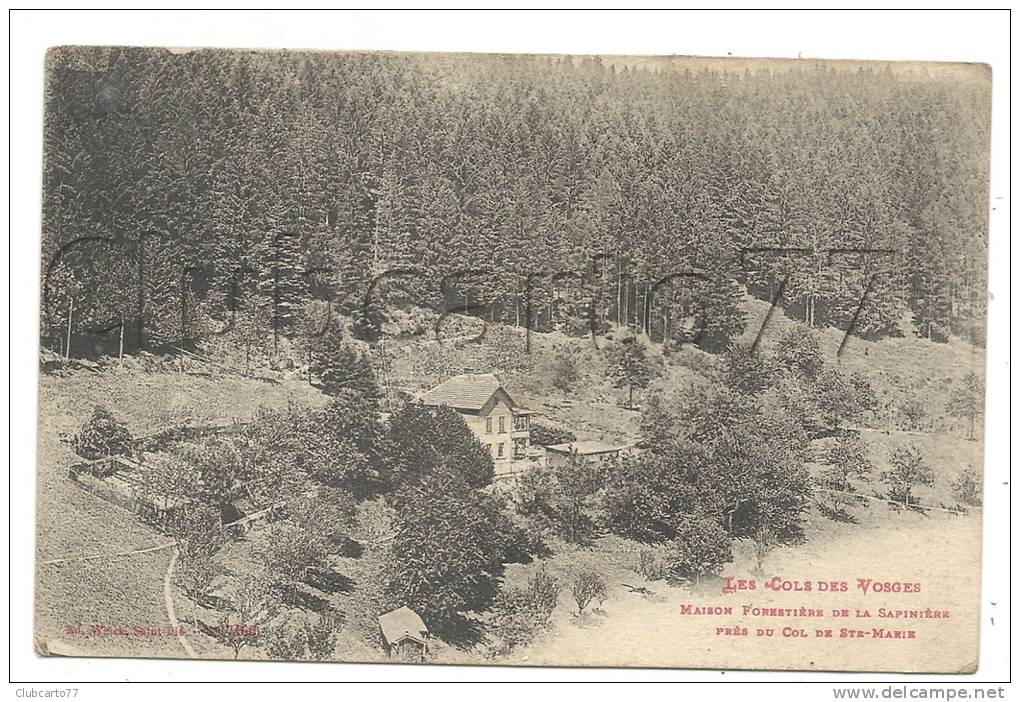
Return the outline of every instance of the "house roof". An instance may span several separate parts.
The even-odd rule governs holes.
[[[444,405],[457,409],[480,410],[485,406],[496,392],[501,389],[501,384],[494,374],[463,374],[455,376],[424,393],[421,397],[422,402],[429,405]]]
[[[576,441],[574,442],[564,443],[547,446],[546,450],[566,454],[575,453],[579,455],[593,455],[607,453],[618,452],[625,447],[606,444],[598,441]]]
[[[425,645],[428,631],[424,623],[418,614],[406,606],[402,607],[379,616],[378,620],[383,636],[389,645],[394,645],[405,639],[409,639]]]

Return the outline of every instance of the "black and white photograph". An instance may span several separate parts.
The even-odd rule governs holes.
[[[981,596],[986,417],[992,71],[982,63],[561,53],[487,53],[60,44],[46,50],[43,94],[36,463],[35,499],[33,641],[35,656],[476,666],[636,668],[966,674],[979,670],[981,623],[991,614]]]

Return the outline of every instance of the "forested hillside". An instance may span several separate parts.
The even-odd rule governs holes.
[[[270,354],[275,339],[308,333],[307,313],[329,300],[358,319],[363,335],[377,333],[381,309],[362,303],[374,276],[391,271],[372,292],[388,290],[389,302],[458,308],[513,324],[585,334],[593,320],[625,322],[661,339],[692,340],[712,351],[743,331],[742,293],[775,300],[810,326],[838,326],[870,339],[898,333],[907,314],[916,334],[938,341],[952,332],[982,344],[984,320],[990,79],[984,71],[858,63],[728,70],[719,62],[590,58],[192,51],[88,48],[51,50],[46,98],[43,240],[43,344],[73,354],[174,344],[193,346],[214,333],[227,333]]]

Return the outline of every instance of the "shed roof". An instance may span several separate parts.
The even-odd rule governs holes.
[[[410,639],[421,644],[425,644],[428,631],[424,623],[418,614],[405,605],[399,608],[379,616],[378,621],[384,638],[388,644],[394,645],[406,639]]]
[[[575,442],[564,443],[547,446],[546,449],[553,452],[566,454],[575,453],[579,455],[593,455],[606,453],[619,452],[625,447],[606,444],[598,441],[573,441]]]
[[[424,393],[421,397],[422,402],[429,405],[444,405],[457,409],[481,410],[501,387],[500,382],[494,374],[462,374],[453,377]]]

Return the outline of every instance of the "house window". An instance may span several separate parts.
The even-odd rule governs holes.
[[[522,416],[514,416],[514,430],[528,430],[528,419],[526,415]]]
[[[490,417],[486,417],[485,422],[485,429],[486,433],[492,433],[492,418]]]
[[[504,451],[505,443],[502,442],[497,445],[497,458],[503,458],[504,456]]]
[[[499,433],[505,433],[506,429],[505,424],[505,417],[501,415],[498,419],[499,425],[498,429]]]

